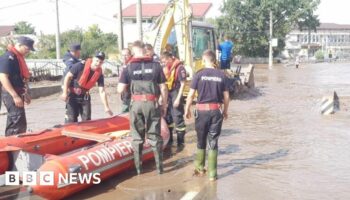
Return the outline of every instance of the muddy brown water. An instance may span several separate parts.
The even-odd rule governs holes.
[[[218,170],[219,179],[214,183],[209,182],[206,177],[192,177],[194,153],[196,146],[192,122],[188,122],[190,131],[187,136],[186,147],[182,149],[178,149],[174,146],[165,151],[165,173],[160,176],[156,174],[153,160],[145,164],[145,173],[140,176],[135,176],[134,169],[118,175],[73,196],[69,199],[177,199],[226,199],[251,200],[310,199],[314,200],[329,199],[350,199],[350,110],[350,69],[349,64],[325,63],[303,66],[298,69],[284,66],[275,66],[272,70],[268,70],[266,66],[258,66],[255,72],[256,89],[252,90],[235,100],[231,101],[229,112],[229,119],[224,123],[219,147]],[[64,110],[64,103],[56,99],[58,95],[36,100],[27,108],[28,122],[28,127],[34,130],[46,128],[63,122]],[[334,90],[339,94],[341,111],[332,116],[324,116],[320,115],[321,100],[323,96],[331,95]],[[0,188],[0,198],[9,197],[24,199],[41,199],[24,193],[13,195],[8,191],[17,191],[10,187]],[[105,117],[97,93],[93,100],[93,118]],[[110,96],[113,111],[117,114],[119,101],[116,95]],[[5,116],[0,116],[0,131],[4,130]],[[116,91],[112,86],[109,91]]]

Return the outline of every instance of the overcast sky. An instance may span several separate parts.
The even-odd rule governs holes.
[[[63,31],[77,27],[87,28],[90,24],[98,24],[104,32],[115,32],[116,26],[116,20],[112,17],[116,12],[116,0],[59,0],[60,22],[61,31]],[[36,29],[37,33],[54,33],[56,29],[55,6],[55,0],[0,0],[0,25],[12,25],[19,21],[26,21],[31,23]],[[321,3],[317,12],[322,23],[323,22],[330,22],[344,24],[350,24],[350,0],[321,0]],[[211,16],[220,15],[219,8],[223,0],[190,0],[191,3],[206,2],[212,2],[213,6],[209,14]],[[123,0],[123,6],[124,8],[129,5],[136,2],[136,0]],[[156,2],[161,2],[165,3],[169,0],[142,0],[143,3]]]

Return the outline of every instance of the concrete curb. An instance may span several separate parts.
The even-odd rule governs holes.
[[[54,85],[38,87],[34,87],[30,89],[31,98],[34,99],[36,99],[42,97],[48,96],[62,91],[61,86],[61,84],[56,84]]]
[[[62,91],[61,86],[61,84],[54,84],[56,85],[44,86],[36,87],[32,87],[30,90],[31,98],[33,99],[37,99],[41,97],[45,97]],[[0,111],[0,115],[7,115],[7,112],[5,106],[2,104]]]

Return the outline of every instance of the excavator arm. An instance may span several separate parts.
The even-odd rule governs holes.
[[[162,50],[164,50],[168,42],[168,39],[172,31],[175,30],[176,36],[176,42],[178,55],[180,60],[184,63],[186,70],[191,78],[193,74],[192,70],[193,62],[192,48],[191,33],[191,24],[192,12],[188,0],[170,0],[164,12],[156,21],[151,29],[144,34],[144,41],[153,45],[155,53],[160,55]]]

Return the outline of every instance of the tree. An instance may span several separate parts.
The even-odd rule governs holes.
[[[34,34],[35,36],[36,32],[35,34],[35,29],[30,23],[23,21],[21,21],[17,23],[16,22],[14,30],[16,34]]]
[[[70,30],[61,33],[61,43],[62,55],[69,49],[69,46],[73,43],[80,43],[82,47],[81,55],[82,59],[85,59],[92,56],[98,50],[104,51],[108,55],[109,53],[113,53],[117,51],[117,36],[112,33],[103,33],[101,29],[96,25],[91,25],[86,32],[82,28],[77,28]],[[31,58],[42,58],[46,59],[51,58],[55,58],[55,51],[56,53],[55,44],[55,35],[41,35],[39,39],[38,51],[30,55]]]
[[[278,47],[276,49],[275,53],[282,51],[285,45],[285,36],[297,25],[300,20],[306,19],[311,10],[311,17],[317,21],[318,21],[317,17],[312,14],[319,4],[319,0],[225,0],[222,9],[223,15],[216,19],[216,27],[225,33],[232,36],[236,42],[235,48],[235,52],[248,56],[257,57],[257,56],[268,57],[269,34],[269,12],[273,11],[273,30],[274,28],[273,37],[279,39]]]

